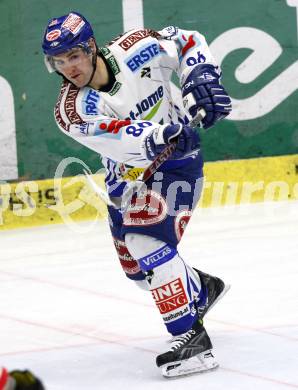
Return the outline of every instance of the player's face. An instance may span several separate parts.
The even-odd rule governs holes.
[[[66,78],[79,88],[85,86],[89,81],[93,71],[92,60],[92,54],[88,54],[80,48],[74,48],[68,52],[57,55],[52,58],[54,68],[59,72],[63,74]]]

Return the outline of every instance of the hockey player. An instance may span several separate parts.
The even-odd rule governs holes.
[[[45,390],[43,385],[41,381],[37,378],[34,375],[31,371],[25,370],[15,370],[8,372],[4,367],[0,367],[0,390]]]
[[[127,276],[142,287],[150,290],[169,333],[173,335],[172,344],[168,351],[157,356],[156,362],[165,377],[171,377],[209,370],[218,367],[212,352],[212,345],[202,321],[205,314],[227,289],[223,281],[193,268],[184,261],[177,251],[177,247],[191,214],[199,199],[203,173],[203,163],[198,132],[190,125],[200,112],[203,117],[201,127],[208,129],[231,112],[231,101],[221,82],[221,71],[211,55],[204,37],[199,32],[182,30],[176,27],[168,27],[158,32],[148,29],[135,29],[122,34],[103,47],[97,46],[91,26],[83,16],[75,11],[66,15],[51,19],[46,28],[42,45],[48,70],[62,75],[63,81],[55,111],[55,119],[62,132],[87,147],[100,154],[106,170],[106,185],[108,193],[115,205],[108,207],[111,231],[121,264]],[[174,142],[176,147],[171,156],[146,183],[146,187],[129,198],[126,189],[131,178],[135,177],[157,157],[166,146]],[[179,76],[182,95],[174,98],[171,93],[170,82],[173,71]],[[120,207],[124,198],[126,207]]]

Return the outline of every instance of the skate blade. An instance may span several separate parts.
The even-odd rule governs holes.
[[[162,371],[162,375],[167,378],[176,378],[190,375],[200,373],[204,373],[215,370],[219,365],[213,356],[210,350],[202,353],[189,359],[179,361],[166,364],[161,367]]]

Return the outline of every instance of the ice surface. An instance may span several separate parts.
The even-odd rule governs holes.
[[[298,388],[298,202],[261,204],[213,209],[196,210],[179,248],[180,253],[187,262],[205,271],[220,276],[233,286],[222,301],[206,316],[205,325],[211,337],[220,368],[215,372],[172,380],[164,379],[155,365],[155,355],[166,348],[168,336],[150,294],[139,289],[125,277],[118,262],[106,222],[101,221],[88,231],[88,223],[76,225],[75,230],[65,225],[1,232],[0,237],[0,363],[9,368],[30,368],[44,380],[48,390],[77,390],[86,389],[121,390],[149,389],[255,390],[276,390]]]

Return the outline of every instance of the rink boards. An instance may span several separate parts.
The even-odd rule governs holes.
[[[51,179],[36,181],[27,181],[15,183],[5,183],[0,185],[0,230],[61,223],[71,224],[77,221],[89,220],[103,218],[107,215],[106,207],[89,186],[82,174],[74,177],[59,179]],[[203,191],[200,202],[200,207],[212,207],[237,204],[270,201],[298,200],[298,155],[273,157],[206,163],[204,171],[205,177]],[[102,175],[94,175],[95,180],[104,187],[104,179]]]

